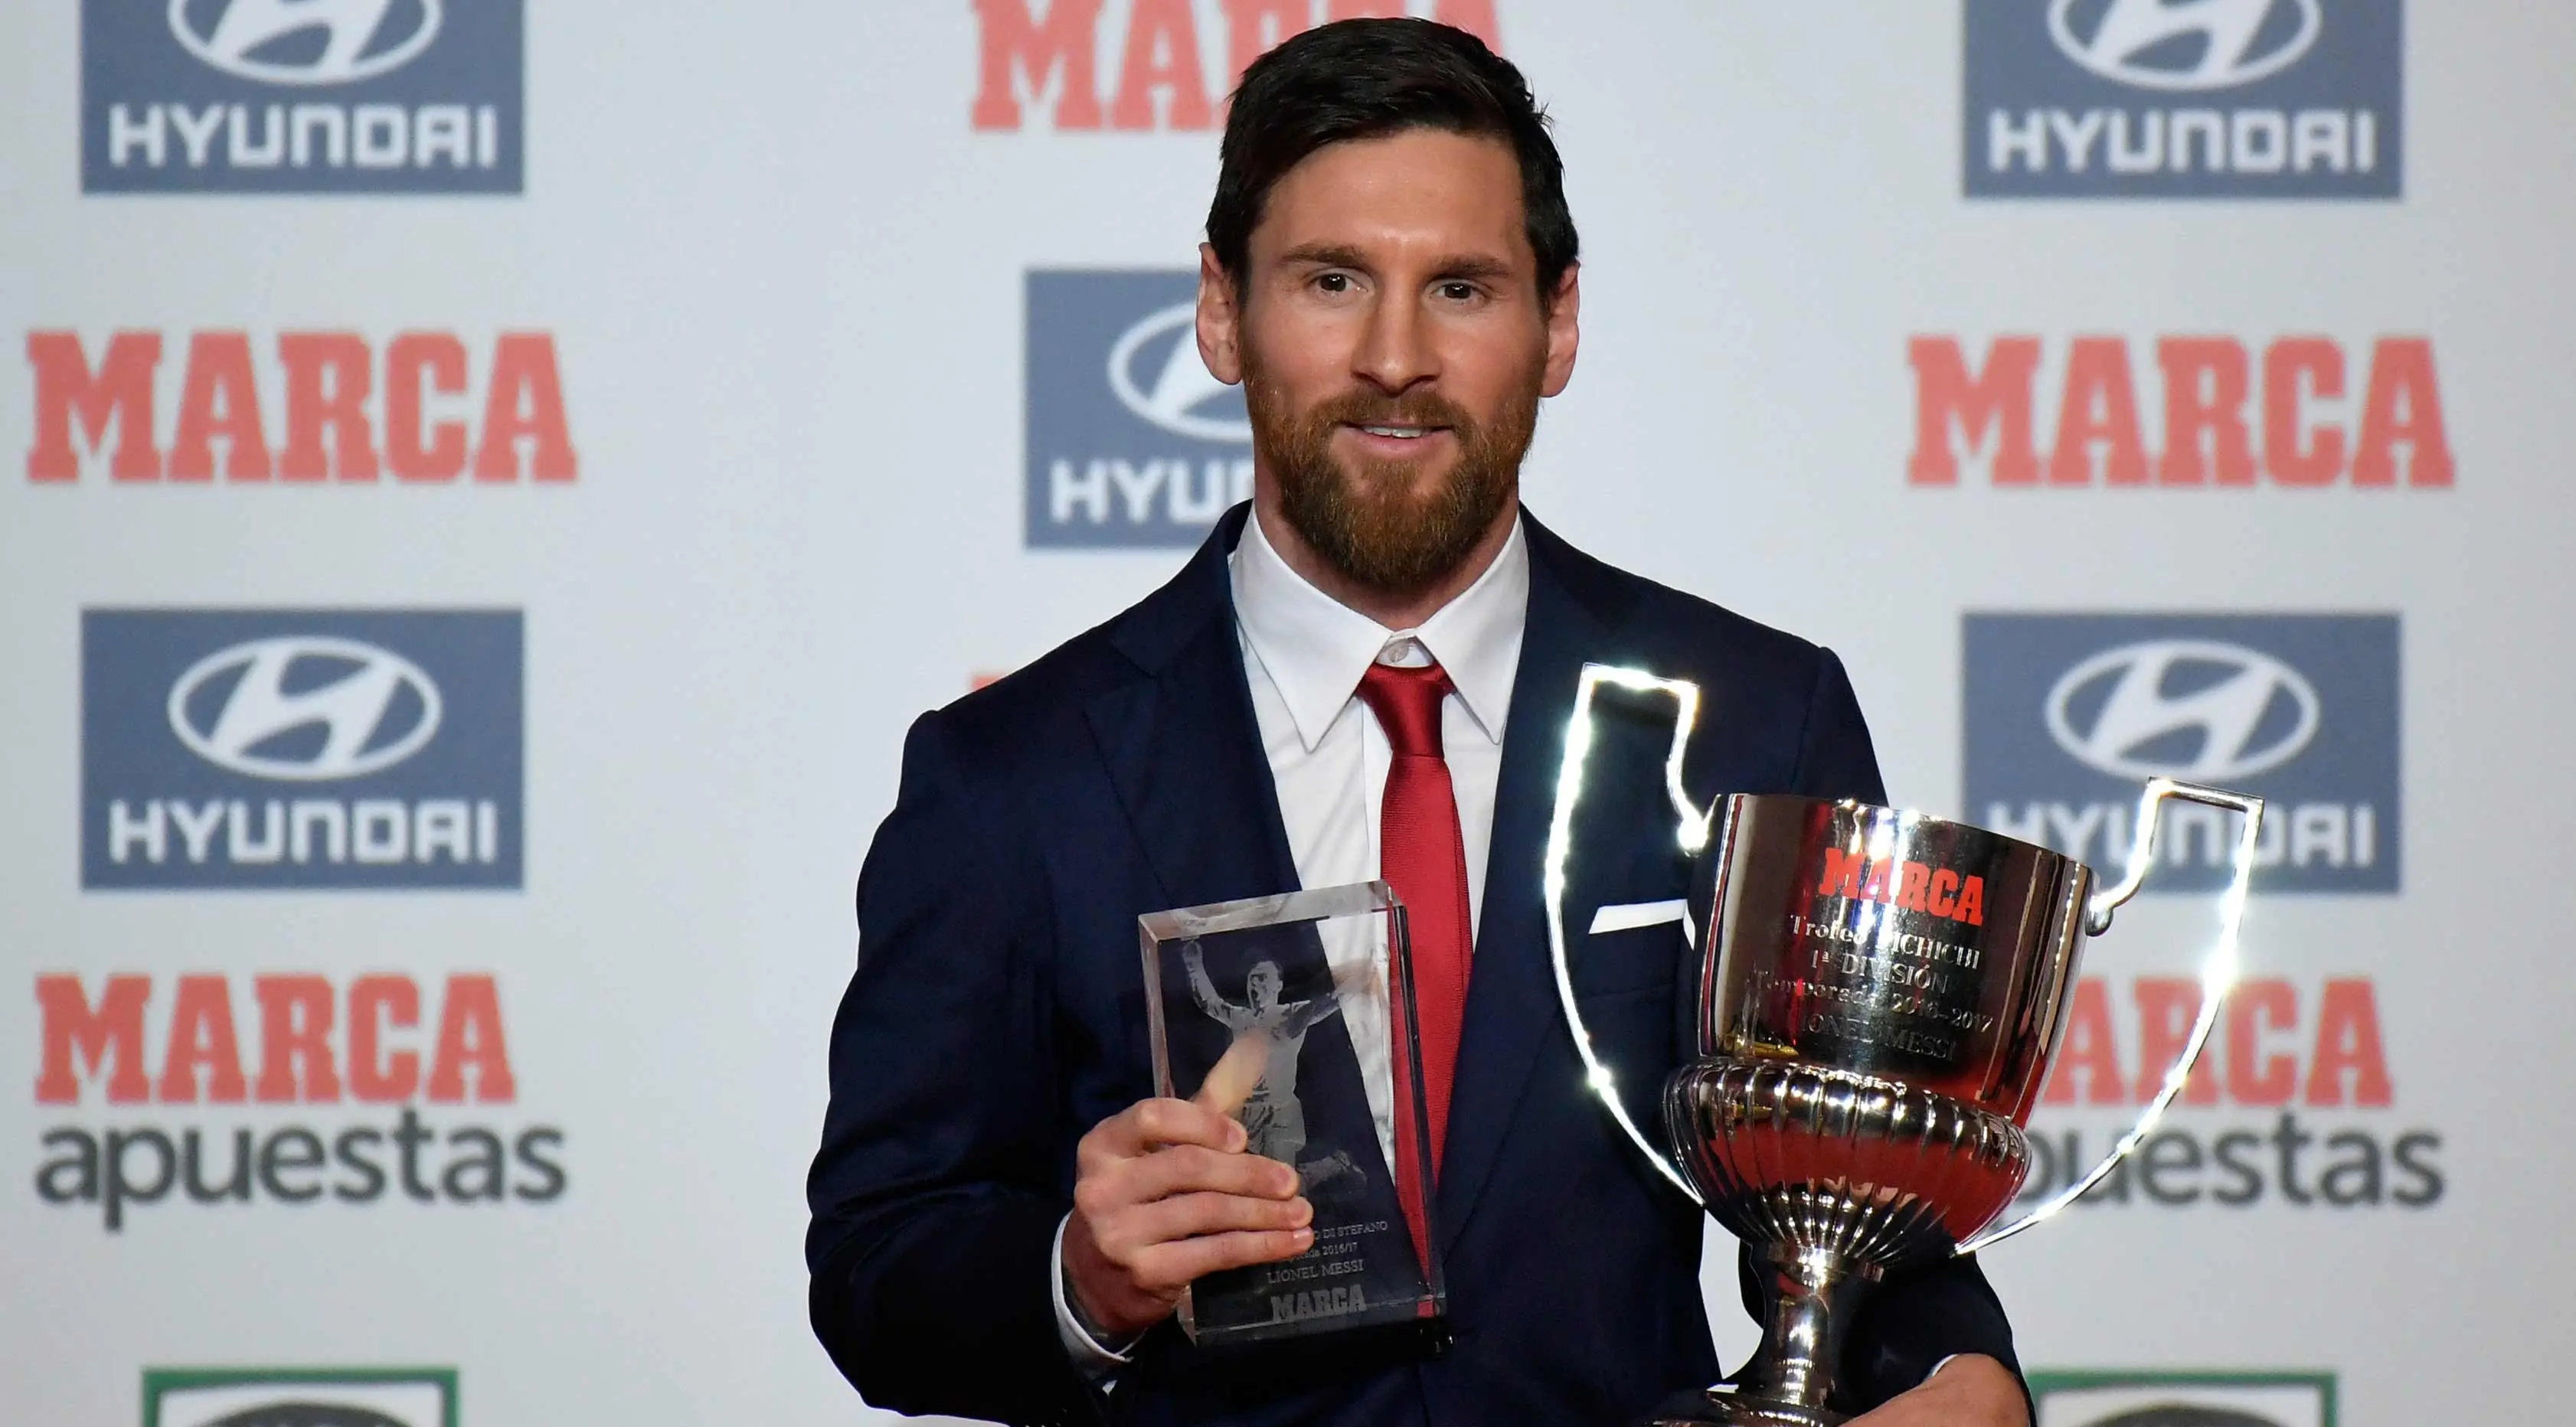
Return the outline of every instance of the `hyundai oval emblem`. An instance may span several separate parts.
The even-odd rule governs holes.
[[[1174,434],[1199,440],[1249,443],[1252,438],[1249,420],[1220,418],[1199,414],[1197,408],[1228,389],[1208,372],[1187,332],[1162,350],[1160,364],[1147,383],[1139,383],[1137,367],[1153,340],[1177,329],[1194,327],[1195,303],[1181,303],[1152,312],[1119,335],[1108,356],[1108,382],[1121,403],[1139,418]]]
[[[2053,0],[2047,18],[2053,42],[2075,63],[2106,79],[2141,88],[2171,91],[2202,91],[2235,87],[2273,75],[2296,63],[2315,43],[2323,26],[2320,0],[2201,0],[2186,6],[2158,0]],[[2085,34],[2076,33],[2079,21],[2092,20]]]
[[[200,660],[179,676],[168,698],[169,723],[180,742],[208,762],[237,773],[274,780],[327,781],[365,776],[399,764],[426,746],[438,729],[443,706],[436,686],[414,662],[357,640],[313,636],[280,636],[234,645]]]
[[[2050,735],[2073,757],[2094,769],[2122,778],[2167,776],[2202,782],[2231,783],[2280,766],[2299,754],[2313,738],[2320,722],[2320,701],[2311,683],[2299,672],[2273,656],[2221,641],[2176,639],[2132,643],[2085,658],[2059,678],[2047,696],[2045,714]],[[2205,676],[2178,691],[2171,684],[2196,672]],[[2095,704],[2078,725],[2077,701]]]
[[[442,0],[169,0],[168,23],[178,43],[205,64],[238,78],[272,84],[315,86],[351,83],[389,73],[421,55],[435,39],[443,17]]]

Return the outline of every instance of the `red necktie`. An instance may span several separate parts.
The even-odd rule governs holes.
[[[1471,953],[1471,915],[1462,837],[1453,787],[1442,749],[1441,704],[1454,685],[1437,663],[1410,669],[1372,663],[1358,688],[1388,739],[1393,755],[1384,789],[1381,825],[1381,874],[1407,907],[1414,995],[1428,1123],[1431,1175],[1422,1174],[1409,1094],[1395,1095],[1398,1189],[1418,1247],[1429,1258],[1423,1204],[1428,1186],[1435,1183],[1444,1148],[1451,1087],[1463,1024]],[[1394,1071],[1400,1086],[1410,1074],[1401,1026],[1389,1025]]]

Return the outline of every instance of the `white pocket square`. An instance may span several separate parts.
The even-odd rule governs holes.
[[[1677,898],[1660,901],[1625,904],[1610,904],[1599,907],[1590,925],[1590,934],[1594,935],[1670,923],[1683,923],[1687,929],[1689,920],[1684,899]]]

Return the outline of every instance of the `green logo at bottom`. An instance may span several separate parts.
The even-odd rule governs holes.
[[[458,1373],[450,1368],[270,1368],[266,1369],[147,1369],[143,1374],[142,1427],[458,1427]]]
[[[2035,1427],[2337,1427],[2336,1378],[2330,1371],[2031,1371],[2027,1376],[2037,1408]]]

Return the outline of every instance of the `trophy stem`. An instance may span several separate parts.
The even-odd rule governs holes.
[[[1735,1395],[1764,1403],[1797,1407],[1819,1414],[1819,1421],[1840,1421],[1822,1415],[1850,1322],[1881,1274],[1875,1266],[1823,1248],[1783,1246],[1773,1249],[1768,1267],[1772,1305],[1762,1345],[1741,1375]]]
[[[1825,1406],[1850,1322],[1881,1274],[1876,1266],[1827,1249],[1776,1245],[1767,1256],[1771,1310],[1761,1346],[1731,1388],[1712,1389],[1688,1417],[1662,1419],[1656,1427],[1680,1427],[1684,1424],[1725,1424],[1729,1427],[1838,1427],[1848,1419]]]

